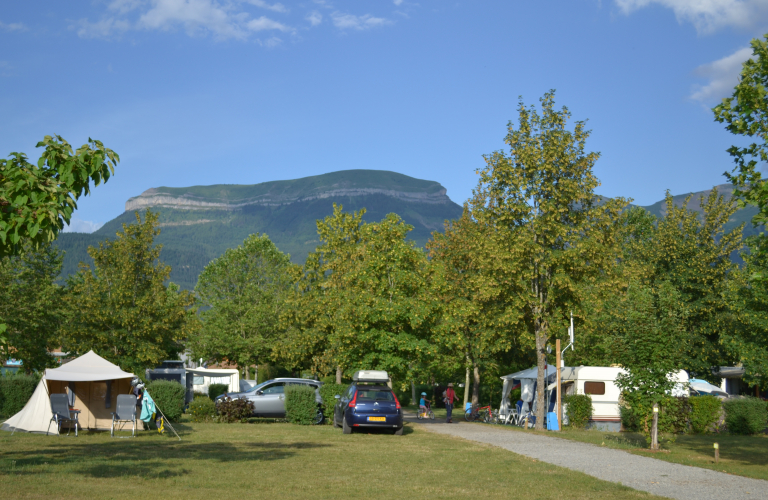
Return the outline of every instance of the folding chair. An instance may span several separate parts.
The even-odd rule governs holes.
[[[68,402],[68,398],[67,394],[60,394],[51,394],[50,397],[51,410],[53,415],[49,423],[48,432],[50,428],[51,423],[56,422],[57,426],[57,434],[60,435],[61,425],[64,422],[74,422],[76,436],[77,438],[79,425],[78,416],[81,410],[70,409]],[[67,435],[68,437],[71,430],[71,426],[69,426]]]
[[[135,437],[136,425],[136,419],[137,397],[134,395],[118,395],[116,403],[116,411],[112,413],[112,417],[111,436],[114,438],[116,426],[121,423],[125,423],[130,422],[132,425],[132,437]]]

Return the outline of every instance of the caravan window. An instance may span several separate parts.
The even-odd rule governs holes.
[[[205,385],[204,376],[193,375],[193,385]]]
[[[591,395],[605,395],[605,382],[598,382],[590,381],[584,383],[584,394]]]

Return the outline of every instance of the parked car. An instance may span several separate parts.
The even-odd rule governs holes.
[[[373,370],[357,371],[353,376],[353,382],[344,394],[336,395],[336,403],[334,408],[333,423],[334,427],[343,427],[343,434],[351,434],[355,428],[377,428],[392,429],[396,435],[403,435],[403,416],[400,403],[391,388],[386,385],[389,379],[386,371]]]
[[[246,399],[253,402],[254,408],[253,416],[257,417],[278,418],[285,418],[285,386],[290,385],[307,385],[314,388],[316,393],[316,400],[318,404],[318,419],[316,423],[322,423],[324,416],[321,408],[322,400],[319,392],[319,388],[323,383],[317,380],[296,378],[276,378],[262,383],[247,391],[235,393],[226,393],[216,398],[217,402],[225,397],[229,397],[233,399]]]

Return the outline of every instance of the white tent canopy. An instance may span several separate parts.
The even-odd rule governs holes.
[[[128,373],[123,371],[116,365],[99,356],[91,350],[87,353],[55,369],[46,369],[45,374],[46,379],[52,381],[83,382],[81,381],[103,381],[135,377],[132,373]]]
[[[521,398],[526,405],[534,400],[534,386],[538,376],[538,367],[533,367],[528,369],[524,370],[500,377],[503,381],[501,408],[500,409],[500,414],[505,415],[510,407],[509,396],[512,389],[514,380],[519,380],[521,385]],[[556,367],[548,365],[546,371],[546,383],[553,382],[556,376]]]
[[[193,379],[192,386],[194,390],[207,392],[208,386],[212,383],[227,383],[229,387],[228,392],[234,393],[240,391],[239,374],[239,370],[235,369],[229,369],[221,368],[217,369],[197,368],[187,368],[186,371],[188,375],[200,377],[205,377],[203,384],[195,384]]]
[[[123,390],[130,389],[129,379],[135,375],[123,371],[117,366],[102,358],[90,350],[88,353],[56,369],[47,369],[30,399],[21,411],[3,423],[0,429],[8,431],[17,431],[56,434],[56,424],[50,425],[52,431],[48,432],[49,425],[52,415],[49,393],[49,382],[53,382],[54,392],[57,386],[62,387],[64,382],[97,382],[120,381]],[[78,393],[77,400],[77,405],[82,409],[81,424],[84,428],[92,427],[86,421],[88,417],[93,416],[89,407],[91,400],[83,400]],[[121,388],[116,383],[110,400],[115,399],[118,392]],[[103,422],[94,421],[92,428],[103,428]],[[111,411],[99,408],[99,414]],[[104,402],[103,396],[99,401]]]

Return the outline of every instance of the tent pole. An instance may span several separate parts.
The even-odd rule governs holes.
[[[180,442],[182,440],[181,439],[179,435],[178,435],[173,427],[170,422],[159,407],[155,404],[156,409],[163,417],[165,421],[169,426],[172,430]]]

